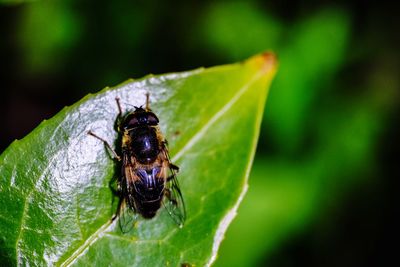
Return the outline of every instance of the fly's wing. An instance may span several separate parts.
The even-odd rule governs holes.
[[[117,214],[119,218],[119,225],[122,232],[126,233],[132,230],[136,221],[137,221],[138,215],[135,208],[133,196],[130,193],[132,189],[135,180],[138,179],[135,173],[135,169],[136,165],[134,158],[127,155],[123,155],[122,173],[122,177],[120,183],[120,201]]]
[[[119,220],[118,221],[121,232],[125,234],[126,233],[130,232],[134,227],[138,217],[138,214],[127,205],[125,200],[123,200],[121,206],[119,207],[119,211],[118,216]]]
[[[163,205],[166,209],[171,217],[178,226],[182,227],[186,218],[186,210],[184,202],[180,188],[177,180],[176,175],[173,170],[171,170],[172,174],[168,179],[165,190],[165,197],[163,200]]]
[[[178,226],[182,227],[185,221],[186,217],[186,211],[185,204],[183,198],[177,178],[175,169],[179,169],[170,162],[169,154],[166,146],[166,142],[164,142],[163,152],[167,163],[164,167],[168,169],[170,174],[167,179],[166,183],[165,192],[165,197],[162,203],[165,208],[168,212],[171,217],[175,222]],[[173,166],[173,168],[170,167]]]

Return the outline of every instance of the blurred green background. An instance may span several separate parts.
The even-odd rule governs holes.
[[[95,1],[24,1],[0,0],[1,111],[0,150],[4,150],[13,140],[22,138],[44,119],[50,118],[64,106],[72,104],[87,94],[109,85],[115,85],[131,77],[137,78],[147,74],[178,71],[239,61],[264,50],[274,50],[281,64],[268,98],[256,157],[250,180],[249,190],[222,244],[215,266],[386,266],[395,258],[394,233],[398,227],[396,194],[398,187],[399,168],[397,158],[399,150],[399,53],[400,41],[398,27],[400,23],[396,5],[380,1],[337,1],[334,5],[328,1],[177,1],[173,4],[168,1],[110,1],[103,3]]]

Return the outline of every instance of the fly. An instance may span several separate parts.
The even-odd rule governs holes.
[[[121,156],[114,150],[107,141],[90,131],[87,133],[102,141],[113,154],[115,159],[122,163],[121,173],[117,181],[118,186],[116,192],[120,198],[120,202],[117,213],[113,218],[114,219],[122,212],[121,210],[126,204],[130,210],[146,219],[150,219],[154,217],[159,209],[164,206],[173,220],[179,227],[183,226],[186,215],[185,206],[177,178],[176,174],[179,170],[179,167],[171,163],[166,140],[160,130],[158,117],[152,111],[149,106],[149,95],[147,92],[145,108],[137,107],[132,111],[128,111],[123,114],[119,98],[116,98],[119,113],[117,117],[117,130],[121,137]]]

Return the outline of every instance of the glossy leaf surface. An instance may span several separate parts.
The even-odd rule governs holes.
[[[275,60],[273,54],[265,53],[240,63],[186,72],[155,76],[151,75],[139,80],[131,80],[117,86],[86,97],[72,106],[65,108],[51,119],[42,123],[30,134],[23,139],[12,143],[0,157],[0,256],[3,263],[13,265],[108,266],[178,266],[185,263],[201,266],[211,264],[215,259],[220,242],[247,188],[247,180],[255,150],[268,87],[275,72]],[[114,127],[118,110],[114,98],[119,97],[125,110],[145,104],[145,92],[150,92],[151,109],[159,116],[161,129],[168,140],[172,161],[180,167],[179,180],[187,208],[187,219],[183,228],[178,228],[163,208],[153,220],[138,219],[130,233],[122,234],[116,220],[112,223],[110,219],[116,210],[116,201],[109,186],[110,181],[119,173],[111,155],[100,141],[86,134],[90,130],[118,147],[118,137]]]

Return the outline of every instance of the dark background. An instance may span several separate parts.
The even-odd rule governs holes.
[[[380,1],[298,1],[176,1],[174,5],[167,1],[69,1],[1,1],[0,8],[0,54],[1,70],[0,113],[2,117],[0,136],[0,152],[15,139],[21,139],[45,119],[49,119],[65,106],[70,105],[89,93],[117,84],[131,77],[138,78],[147,74],[179,71],[234,62],[266,50],[274,50],[280,60],[279,71],[270,91],[248,194],[239,210],[239,214],[227,233],[215,266],[384,266],[396,259],[395,235],[398,224],[398,198],[399,108],[399,17],[396,5]]]

